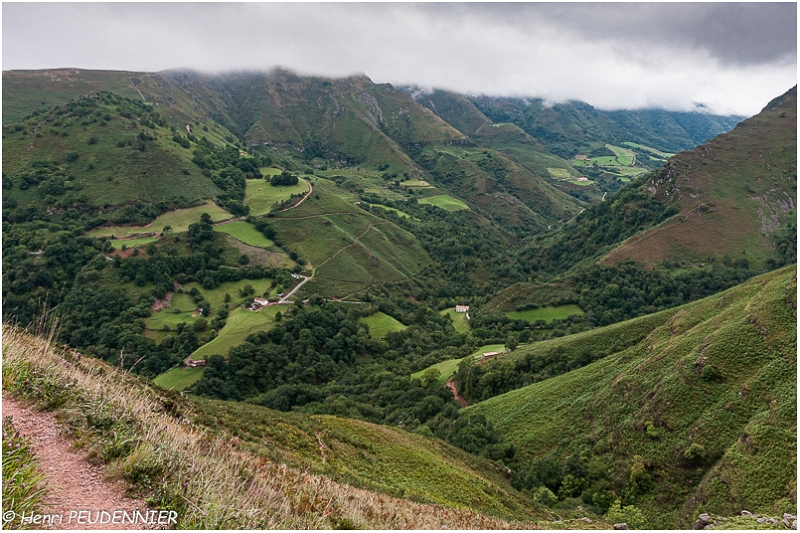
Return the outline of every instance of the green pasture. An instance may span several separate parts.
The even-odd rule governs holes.
[[[230,308],[236,307],[246,300],[256,297],[260,297],[266,292],[274,292],[271,286],[272,278],[253,279],[245,279],[222,283],[213,289],[205,289],[197,282],[192,282],[185,285],[185,289],[197,288],[211,305],[212,310],[220,309],[224,304],[224,298],[226,293],[230,295]],[[254,294],[244,297],[239,296],[239,290],[244,288],[245,285],[251,285],[254,290]]]
[[[124,244],[128,248],[133,248],[141,246],[158,240],[157,237],[147,237],[143,238],[137,238],[121,240],[122,239],[115,239],[110,241],[115,249],[121,249]]]
[[[644,145],[632,142],[622,142],[623,145],[629,146],[650,152],[661,158],[669,158],[675,155],[674,153],[669,153]]]
[[[521,319],[533,323],[539,320],[543,320],[548,323],[557,318],[562,319],[572,315],[581,315],[585,313],[576,305],[570,304],[568,305],[554,306],[550,306],[518,312],[509,312],[505,314],[509,319],[517,320]]]
[[[414,179],[411,179],[400,182],[400,185],[411,188],[434,188],[429,183],[424,180]]]
[[[606,144],[605,147],[613,152],[617,157],[626,156],[634,156],[635,154],[629,150],[622,147],[617,146],[609,144]]]
[[[157,385],[166,389],[173,389],[179,391],[186,389],[202,377],[204,369],[203,367],[196,367],[192,368],[174,368],[154,378],[153,382]]]
[[[282,173],[282,170],[274,167],[262,167],[259,169],[262,175],[271,177],[275,175],[278,175]]]
[[[281,202],[288,199],[294,194],[305,194],[308,190],[307,182],[299,181],[297,185],[291,186],[271,186],[268,181],[256,179],[246,181],[245,204],[250,207],[250,214],[256,216],[264,215],[270,212],[276,202]]]
[[[591,180],[587,181],[568,180],[568,182],[574,185],[580,186],[583,187],[594,185],[595,182]]]
[[[448,195],[437,195],[431,197],[420,199],[418,203],[425,204],[429,204],[452,212],[466,209],[470,209],[466,204],[459,200]]]
[[[205,359],[212,355],[217,354],[227,357],[230,348],[243,343],[249,334],[259,331],[265,331],[272,328],[275,323],[274,318],[278,311],[284,312],[290,307],[274,305],[262,309],[256,312],[241,307],[232,310],[226,321],[225,327],[219,332],[217,337],[197,349],[191,356],[196,359]]]
[[[143,227],[115,226],[100,228],[87,232],[87,235],[94,237],[114,236],[119,239],[136,235],[161,232],[165,226],[171,226],[173,232],[187,231],[190,224],[199,222],[202,214],[207,213],[214,222],[232,218],[232,214],[226,211],[209,200],[205,205],[168,212],[161,215],[148,225]]]
[[[197,306],[191,296],[187,294],[175,293],[172,298],[170,307],[157,312],[151,316],[144,319],[147,328],[153,330],[163,330],[164,325],[168,325],[172,331],[177,325],[182,322],[192,325],[196,319],[203,317],[200,313],[196,311]],[[175,310],[180,310],[180,313],[176,313]]]
[[[468,322],[466,318],[466,313],[457,313],[454,308],[449,308],[441,311],[440,310],[440,314],[450,316],[452,320],[455,329],[457,333],[468,333],[470,329]]]
[[[401,331],[405,330],[407,327],[392,317],[381,312],[376,313],[365,317],[360,318],[359,322],[366,324],[369,328],[370,336],[374,338],[384,338],[389,332]]]
[[[547,170],[551,177],[558,179],[567,179],[571,177],[570,173],[567,169],[561,168],[554,168],[548,167]]]
[[[617,167],[609,168],[605,169],[620,175],[627,176],[637,176],[648,172],[648,170],[644,168],[632,167],[623,167],[619,166]]]
[[[241,221],[237,221],[226,224],[219,225],[214,228],[215,231],[226,233],[246,244],[253,246],[264,248],[270,248],[275,244],[267,238],[252,225],[247,222]]]
[[[411,375],[412,378],[420,378],[425,372],[431,368],[435,368],[440,371],[438,381],[443,384],[456,372],[460,363],[465,359],[470,358],[473,360],[479,360],[483,353],[492,352],[502,353],[505,349],[504,344],[494,344],[483,346],[465,358],[459,359],[450,359],[433,365],[421,371]]]
[[[399,217],[408,218],[415,220],[419,220],[418,219],[398,209],[380,204],[368,204],[376,208],[382,209],[396,213]]]

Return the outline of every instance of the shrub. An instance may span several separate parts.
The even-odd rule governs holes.
[[[606,519],[612,523],[626,523],[629,529],[647,529],[647,521],[641,510],[634,506],[630,505],[622,507],[618,498],[609,509],[606,515]]]

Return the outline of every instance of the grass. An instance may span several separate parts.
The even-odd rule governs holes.
[[[270,248],[274,246],[273,242],[267,238],[252,225],[247,222],[241,221],[237,221],[217,226],[213,229],[216,231],[226,233],[246,244],[253,246],[264,248]]]
[[[574,185],[580,186],[583,187],[590,186],[594,185],[595,182],[590,180],[586,181],[568,180],[568,182]]]
[[[62,349],[13,327],[4,326],[3,391],[52,411],[63,422],[65,433],[75,437],[84,451],[107,465],[107,478],[126,481],[132,492],[178,513],[178,529],[330,529],[340,527],[368,529],[447,529],[533,528],[533,522],[506,521],[503,517],[551,519],[554,515],[512,490],[492,464],[437,441],[387,427],[332,417],[303,417],[240,404],[190,399],[162,389],[87,356],[77,365],[64,365]],[[447,504],[417,503],[433,500]]]
[[[166,389],[173,389],[179,391],[186,389],[202,377],[204,368],[200,367],[195,367],[181,368],[174,368],[156,377],[153,381],[155,384]]]
[[[111,241],[112,245],[115,249],[120,249],[124,245],[128,248],[140,247],[149,243],[157,241],[159,239],[156,237],[147,237],[143,238],[135,238],[122,240],[120,239],[115,239]]]
[[[431,197],[420,199],[418,203],[425,204],[429,204],[452,212],[461,210],[470,209],[467,205],[461,201],[448,195],[437,195]]]
[[[14,425],[12,417],[3,417],[2,426],[2,508],[5,513],[13,513],[17,517],[43,513],[45,509],[44,499],[47,492],[47,485],[44,477],[40,472],[41,468],[36,457],[31,448],[30,441],[20,435]],[[3,529],[31,529],[34,524],[24,523],[17,518],[8,521],[4,518]]]
[[[378,312],[359,319],[359,322],[366,324],[369,328],[370,336],[374,338],[384,338],[389,332],[401,331],[405,330],[407,327],[392,317],[381,312]]]
[[[571,304],[567,305],[541,307],[537,309],[515,312],[510,312],[506,313],[506,317],[516,320],[521,319],[533,323],[539,320],[543,320],[548,323],[555,319],[561,319],[566,318],[571,315],[581,315],[585,313],[576,305]]]
[[[114,236],[118,239],[138,235],[162,232],[165,226],[170,226],[173,232],[180,232],[187,231],[189,225],[200,221],[200,216],[206,212],[214,222],[232,218],[232,214],[226,211],[209,200],[205,205],[168,212],[161,215],[148,225],[143,227],[121,226],[112,226],[100,228],[87,232],[88,235],[93,237]]]
[[[650,152],[662,159],[657,159],[659,160],[667,159],[677,154],[665,152],[648,146],[632,142],[622,142],[623,145],[641,149]]]
[[[187,294],[175,293],[172,298],[170,308],[163,309],[144,319],[146,327],[151,330],[162,330],[166,324],[173,331],[177,325],[182,322],[192,325],[197,318],[201,318],[201,314],[196,311],[197,306],[191,296]],[[178,309],[181,313],[175,313]]]
[[[551,177],[558,179],[567,179],[572,177],[570,173],[567,169],[561,168],[556,168],[548,167],[547,170]]]
[[[186,290],[197,288],[211,305],[212,309],[219,309],[225,305],[225,294],[230,294],[230,307],[234,308],[238,306],[242,303],[254,297],[260,297],[266,294],[273,295],[275,290],[272,286],[272,278],[251,279],[243,279],[238,281],[224,282],[213,289],[204,289],[201,284],[195,282],[191,282],[185,285]],[[239,296],[239,290],[244,288],[247,284],[254,288],[254,293],[249,296]]]
[[[370,204],[374,210],[376,208],[381,209],[393,212],[397,214],[398,216],[415,220],[419,220],[410,215],[398,209],[380,204]]]
[[[452,320],[455,329],[457,333],[468,333],[470,329],[468,322],[466,318],[466,313],[456,313],[455,308],[449,308],[441,311],[440,310],[440,314],[446,314],[450,316]]]
[[[400,185],[405,187],[422,189],[429,188],[435,188],[430,185],[427,181],[418,179],[408,179],[410,180],[400,181]]]
[[[700,509],[723,516],[737,514],[742,508],[769,515],[795,510],[797,390],[796,385],[796,265],[756,277],[729,290],[667,312],[667,322],[645,328],[643,339],[623,350],[577,370],[487,400],[467,409],[485,415],[516,449],[518,460],[525,461],[550,453],[560,460],[583,449],[612,469],[612,483],[625,484],[631,473],[631,457],[642,456],[647,473],[659,480],[635,503],[661,528],[691,525]],[[550,345],[572,342],[567,336]]]
[[[271,306],[255,312],[240,307],[233,310],[226,320],[226,326],[219,332],[216,338],[199,347],[191,356],[196,359],[205,359],[212,355],[217,354],[227,357],[230,348],[243,343],[249,334],[259,331],[265,331],[273,327],[275,315],[278,311],[286,311],[287,306]]]
[[[291,186],[272,186],[265,180],[247,180],[246,184],[245,199],[245,204],[250,207],[250,214],[256,216],[264,215],[270,212],[274,208],[274,204],[288,199],[294,194],[305,194],[308,190],[308,185],[303,181],[299,181],[297,185]]]
[[[483,346],[465,358],[459,359],[452,359],[443,361],[435,364],[421,371],[415,373],[410,376],[413,378],[420,378],[427,370],[434,368],[440,371],[438,382],[445,383],[449,378],[455,374],[460,363],[466,359],[476,360],[480,359],[483,353],[492,352],[502,353],[505,349],[504,344],[494,344]]]

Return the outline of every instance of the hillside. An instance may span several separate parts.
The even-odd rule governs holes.
[[[757,115],[742,122],[730,132],[720,135],[707,143],[673,158],[642,185],[654,199],[678,211],[677,216],[623,243],[603,258],[603,262],[614,262],[629,258],[651,265],[656,262],[679,258],[702,262],[706,258],[728,256],[729,261],[744,260],[761,268],[772,253],[773,244],[768,237],[796,219],[797,186],[797,96],[795,87],[768,106]]]
[[[438,441],[393,428],[329,416],[319,417],[280,413],[255,406],[187,398],[152,385],[95,359],[84,359],[77,364],[70,353],[12,327],[4,326],[3,391],[62,418],[72,434],[82,434],[82,447],[105,463],[108,478],[123,482],[144,496],[154,507],[179,511],[179,529],[226,527],[283,529],[298,528],[391,528],[456,529],[609,527],[604,521],[584,521],[570,515],[565,521],[510,487],[499,466]],[[102,384],[93,377],[99,373],[105,374]]]
[[[633,346],[579,369],[488,400],[469,408],[467,412],[482,414],[516,447],[521,472],[515,486],[545,484],[564,496],[575,496],[596,504],[604,499],[618,497],[643,509],[652,528],[691,527],[697,513],[736,514],[743,508],[756,513],[792,513],[796,503],[796,266],[791,266],[753,279],[730,290],[682,307]],[[560,478],[542,477],[545,463],[565,466]]]
[[[669,152],[677,152],[688,149],[730,129],[745,117],[711,115],[703,113],[671,112],[660,110],[643,110],[605,111],[599,110],[584,102],[573,101],[550,105],[538,98],[500,98],[482,96],[470,99],[494,123],[509,122],[515,124],[542,144],[544,148],[566,159],[571,159],[575,154],[588,152],[602,147],[607,143],[618,144],[631,141],[654,147]]]
[[[669,269],[713,262],[761,270],[771,265],[794,262],[794,215],[796,207],[796,88],[774,101],[759,114],[744,121],[730,132],[720,135],[704,145],[676,155],[663,167],[632,182],[599,204],[588,208],[560,231],[542,238],[524,252],[525,257],[534,264],[551,271],[562,271],[580,264],[599,261],[611,265],[631,258],[650,267],[662,263]]]

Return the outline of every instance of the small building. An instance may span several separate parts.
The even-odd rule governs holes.
[[[194,360],[190,355],[184,362],[187,367],[192,367],[190,368],[199,367],[204,367],[208,364],[206,360]]]
[[[486,359],[497,356],[500,353],[498,352],[487,352],[482,354],[482,359]]]
[[[582,182],[587,182],[590,180],[586,177],[577,177],[576,176],[575,181]]]
[[[455,310],[458,313],[465,313],[469,311],[469,306],[462,306],[456,305]]]
[[[303,277],[302,275],[294,273],[291,273],[290,276],[295,279],[302,279]]]

